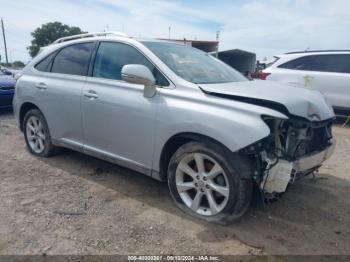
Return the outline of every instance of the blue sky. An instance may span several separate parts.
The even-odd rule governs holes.
[[[175,1],[159,0],[155,1],[145,0],[49,0],[0,0],[0,16],[4,19],[8,43],[10,60],[19,60],[28,61],[29,57],[26,48],[30,43],[31,38],[30,33],[41,24],[56,21],[80,27],[87,32],[102,31],[107,28],[112,31],[124,31],[131,36],[140,37],[161,38],[168,37],[168,28],[171,27],[171,38],[177,38],[215,40],[216,31],[220,30],[220,49],[240,48],[257,53],[259,59],[281,53],[291,51],[309,49],[350,49],[350,1],[346,0],[242,0],[221,1],[197,0],[191,1],[179,0]],[[4,59],[4,46],[1,38],[0,45],[0,53]]]

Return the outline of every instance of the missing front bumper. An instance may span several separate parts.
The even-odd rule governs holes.
[[[261,188],[263,192],[272,194],[275,193],[284,193],[289,183],[294,180],[295,176],[302,173],[309,172],[316,169],[326,160],[331,156],[334,151],[335,145],[335,140],[332,140],[330,146],[324,150],[301,158],[293,162],[281,159],[276,162],[272,164],[269,164],[270,166],[265,172],[264,178],[261,184]]]
[[[297,160],[293,163],[293,170],[297,173],[307,171],[315,167],[319,166],[333,154],[335,147],[336,143],[333,139],[330,146],[324,150],[320,152],[301,158]]]

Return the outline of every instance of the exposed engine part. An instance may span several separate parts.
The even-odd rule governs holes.
[[[269,162],[267,169],[265,170],[265,174],[262,181],[260,186],[263,190],[264,192],[271,193],[280,193],[285,192],[287,186],[291,180],[292,171],[293,167],[293,163],[286,160],[281,160],[283,159],[273,161],[275,160],[272,160],[268,159],[267,161]]]
[[[251,155],[257,160],[256,174],[255,178],[265,199],[277,199],[286,189],[289,183],[293,183],[297,179],[313,172],[318,169],[322,162],[330,156],[334,147],[332,139],[331,128],[332,120],[320,123],[315,123],[296,120],[286,120],[270,118],[264,118],[264,120],[270,128],[271,132],[268,137],[260,141],[241,150],[241,153]]]

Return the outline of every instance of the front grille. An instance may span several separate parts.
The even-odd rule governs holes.
[[[12,98],[10,98],[2,99],[0,96],[0,107],[9,106],[13,105],[12,104]]]
[[[0,86],[0,90],[14,90],[15,88],[15,86]]]

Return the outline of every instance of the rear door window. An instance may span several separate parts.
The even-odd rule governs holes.
[[[350,73],[350,55],[342,54],[335,54],[333,55],[323,55],[315,56],[312,67],[310,70],[314,71],[331,72],[346,73]]]
[[[124,65],[133,64],[139,64],[148,67],[153,74],[156,80],[156,84],[162,86],[167,86],[170,84],[167,80],[153,64],[149,62],[149,60],[135,48],[126,44],[113,42],[101,42],[98,49],[95,60],[93,70],[93,77],[105,78],[109,79],[122,80],[121,71]]]
[[[89,63],[94,43],[90,42],[88,43],[84,43],[71,45],[60,50],[54,59],[52,67],[51,72],[56,73],[75,75],[86,76],[88,72]]]
[[[326,54],[324,55],[312,55],[299,58],[293,60],[283,64],[278,67],[282,68],[300,70],[316,71],[323,72],[350,73],[350,55],[344,54]]]

